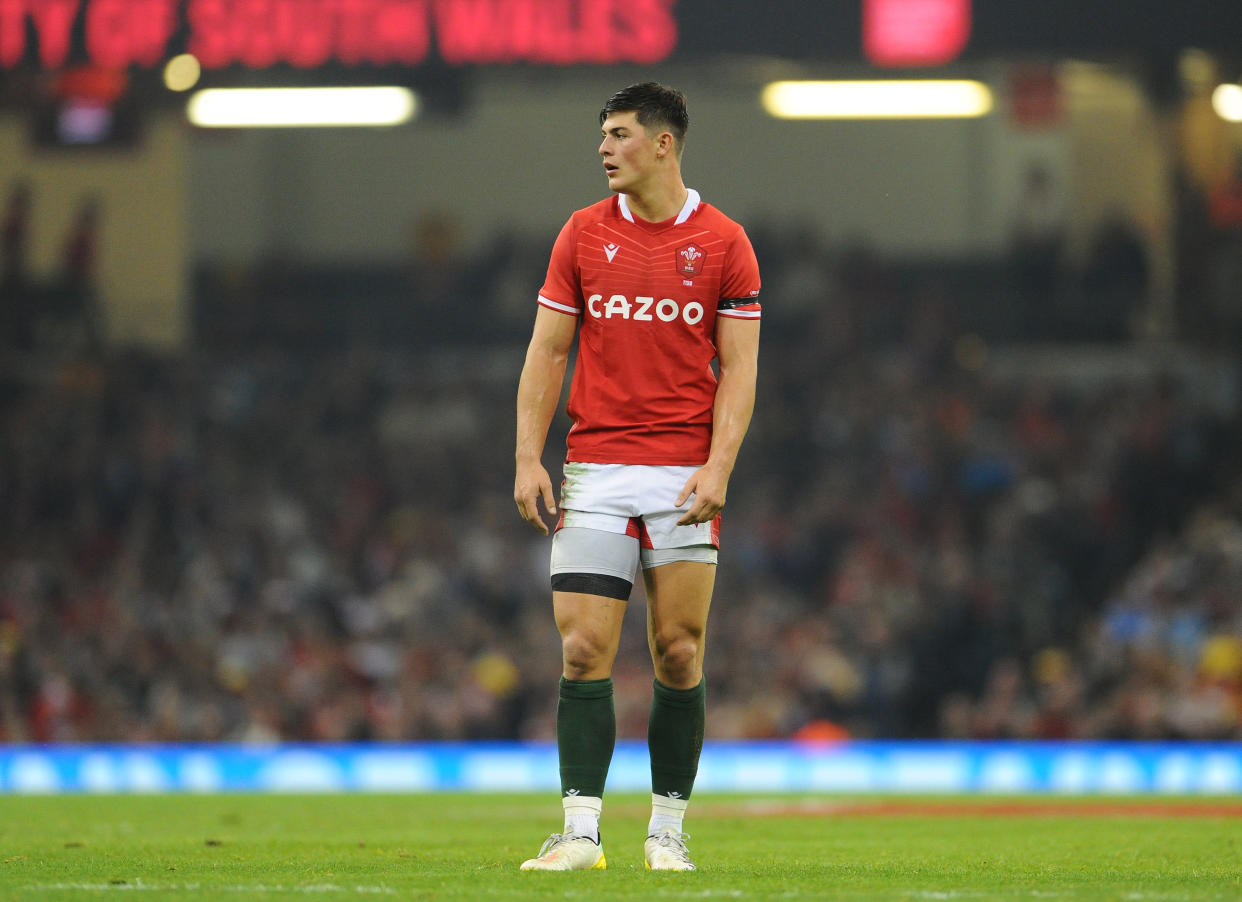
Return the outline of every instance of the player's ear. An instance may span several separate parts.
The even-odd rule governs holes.
[[[675,153],[675,141],[670,131],[664,131],[659,136],[657,144],[657,152],[658,156],[663,157]]]

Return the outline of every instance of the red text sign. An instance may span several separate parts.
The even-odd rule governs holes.
[[[207,69],[238,65],[259,69],[281,64],[307,68],[335,62],[350,65],[415,65],[434,55],[454,65],[508,63],[567,64],[652,63],[669,57],[677,43],[677,23],[672,10],[674,0],[0,0],[0,67],[12,68],[32,56],[45,68],[59,68],[74,58],[106,67],[153,66],[182,49],[169,44],[184,25],[185,46]],[[84,46],[74,47],[79,32]]]
[[[866,55],[874,64],[886,66],[928,66],[944,64],[956,58],[966,46],[971,30],[971,0],[864,0],[863,19],[863,44]]]

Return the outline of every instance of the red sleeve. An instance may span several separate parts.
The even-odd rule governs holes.
[[[576,227],[572,216],[562,228],[554,244],[545,282],[539,292],[539,304],[569,315],[580,315],[582,307],[582,296],[578,266],[576,262]]]
[[[751,244],[743,229],[739,227],[730,243],[721,284],[720,298],[718,305],[718,316],[752,319],[759,319],[761,315],[759,296],[761,284],[758,263]]]

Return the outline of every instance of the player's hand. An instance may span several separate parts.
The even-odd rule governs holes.
[[[683,515],[677,521],[677,525],[689,525],[711,521],[718,514],[725,504],[727,489],[728,475],[706,464],[694,472],[684,486],[674,503],[676,507],[680,508],[693,498],[693,502]]]
[[[547,471],[540,463],[518,465],[515,479],[514,498],[520,514],[544,535],[549,535],[549,528],[538,510],[538,503],[541,498],[545,508],[552,516],[557,513],[551,480]]]

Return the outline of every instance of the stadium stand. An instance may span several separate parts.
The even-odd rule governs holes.
[[[372,271],[363,306],[354,277],[200,274],[196,349],[180,354],[56,347],[5,354],[0,393],[0,734],[3,742],[551,738],[557,637],[547,608],[546,545],[511,509],[512,398],[543,258],[512,236],[498,236],[485,267],[469,268],[478,317],[429,325],[416,279]],[[1238,738],[1242,647],[1236,591],[1242,559],[1237,360],[1194,347],[1071,343],[1071,327],[1037,345],[1013,345],[1016,327],[988,302],[987,281],[968,266],[902,269],[859,248],[781,253],[755,229],[767,289],[760,404],[730,492],[708,670],[711,737]],[[643,736],[647,671],[641,623],[628,626],[616,674],[620,736]],[[640,588],[629,616],[643,617]]]

